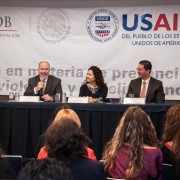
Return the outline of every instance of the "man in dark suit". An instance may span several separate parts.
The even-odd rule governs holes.
[[[45,61],[41,61],[39,64],[38,73],[40,74],[36,76],[29,79],[28,82],[28,86],[25,91],[24,94],[26,96],[40,96],[41,100],[48,101],[53,101],[54,99],[54,95],[57,93],[62,93],[61,79],[58,78],[51,75],[50,74],[50,67],[49,63]]]
[[[152,65],[150,61],[146,60],[141,60],[143,61],[140,61],[137,68],[137,72],[139,76],[139,78],[135,79],[130,82],[128,91],[126,95],[126,97],[129,97],[129,94],[134,94],[134,97],[145,97],[146,99],[146,103],[164,103],[165,101],[165,94],[163,88],[162,82],[161,81],[154,78],[150,75],[151,73]]]

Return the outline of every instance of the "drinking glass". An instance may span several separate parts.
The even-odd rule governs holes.
[[[14,100],[14,93],[13,92],[9,92],[9,100]]]
[[[134,98],[134,94],[132,92],[130,95],[129,93],[129,98]]]
[[[56,93],[55,96],[55,102],[60,102],[61,96],[61,94],[60,93]]]
[[[19,92],[15,92],[15,101],[17,101],[18,102],[20,97],[20,93]]]
[[[121,93],[120,91],[119,96],[119,104],[123,104],[124,102],[124,96],[125,96],[123,92]]]

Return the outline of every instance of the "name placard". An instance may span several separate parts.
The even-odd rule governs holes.
[[[20,96],[19,101],[20,102],[40,102],[39,96]]]
[[[145,104],[145,98],[124,98],[124,104]]]
[[[88,97],[69,97],[68,100],[69,103],[88,103]]]

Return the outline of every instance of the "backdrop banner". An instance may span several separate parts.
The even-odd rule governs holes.
[[[112,7],[106,8],[78,8],[74,9],[70,8],[41,8],[9,7],[0,7],[0,95],[6,95],[12,92],[19,91],[21,95],[24,93],[29,78],[38,74],[37,68],[40,61],[45,60],[49,62],[51,66],[51,74],[61,79],[63,90],[67,92],[67,96],[71,95],[75,97],[79,96],[79,89],[85,79],[88,68],[93,65],[100,67],[103,71],[104,77],[109,89],[108,93],[108,97],[113,98],[117,98],[121,95],[126,93],[130,80],[138,77],[136,70],[139,61],[145,59],[151,61],[153,66],[152,71],[152,76],[164,82],[163,83],[166,96],[166,100],[180,100],[180,62],[179,58],[180,46],[180,6],[164,6],[120,7],[116,8]]]

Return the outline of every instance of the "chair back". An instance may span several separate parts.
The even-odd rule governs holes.
[[[21,169],[23,165],[23,160],[21,155],[1,155],[1,158],[6,158],[7,161],[11,164],[14,169],[17,175]]]
[[[174,170],[173,165],[169,164],[163,164],[162,179],[163,180],[174,180],[175,178]]]
[[[120,179],[107,177],[107,180],[123,180],[125,179]]]
[[[163,164],[162,179],[163,180],[174,180],[175,178],[174,170],[173,165],[169,164]],[[124,179],[120,179],[112,178],[108,177],[107,180],[122,180]]]

